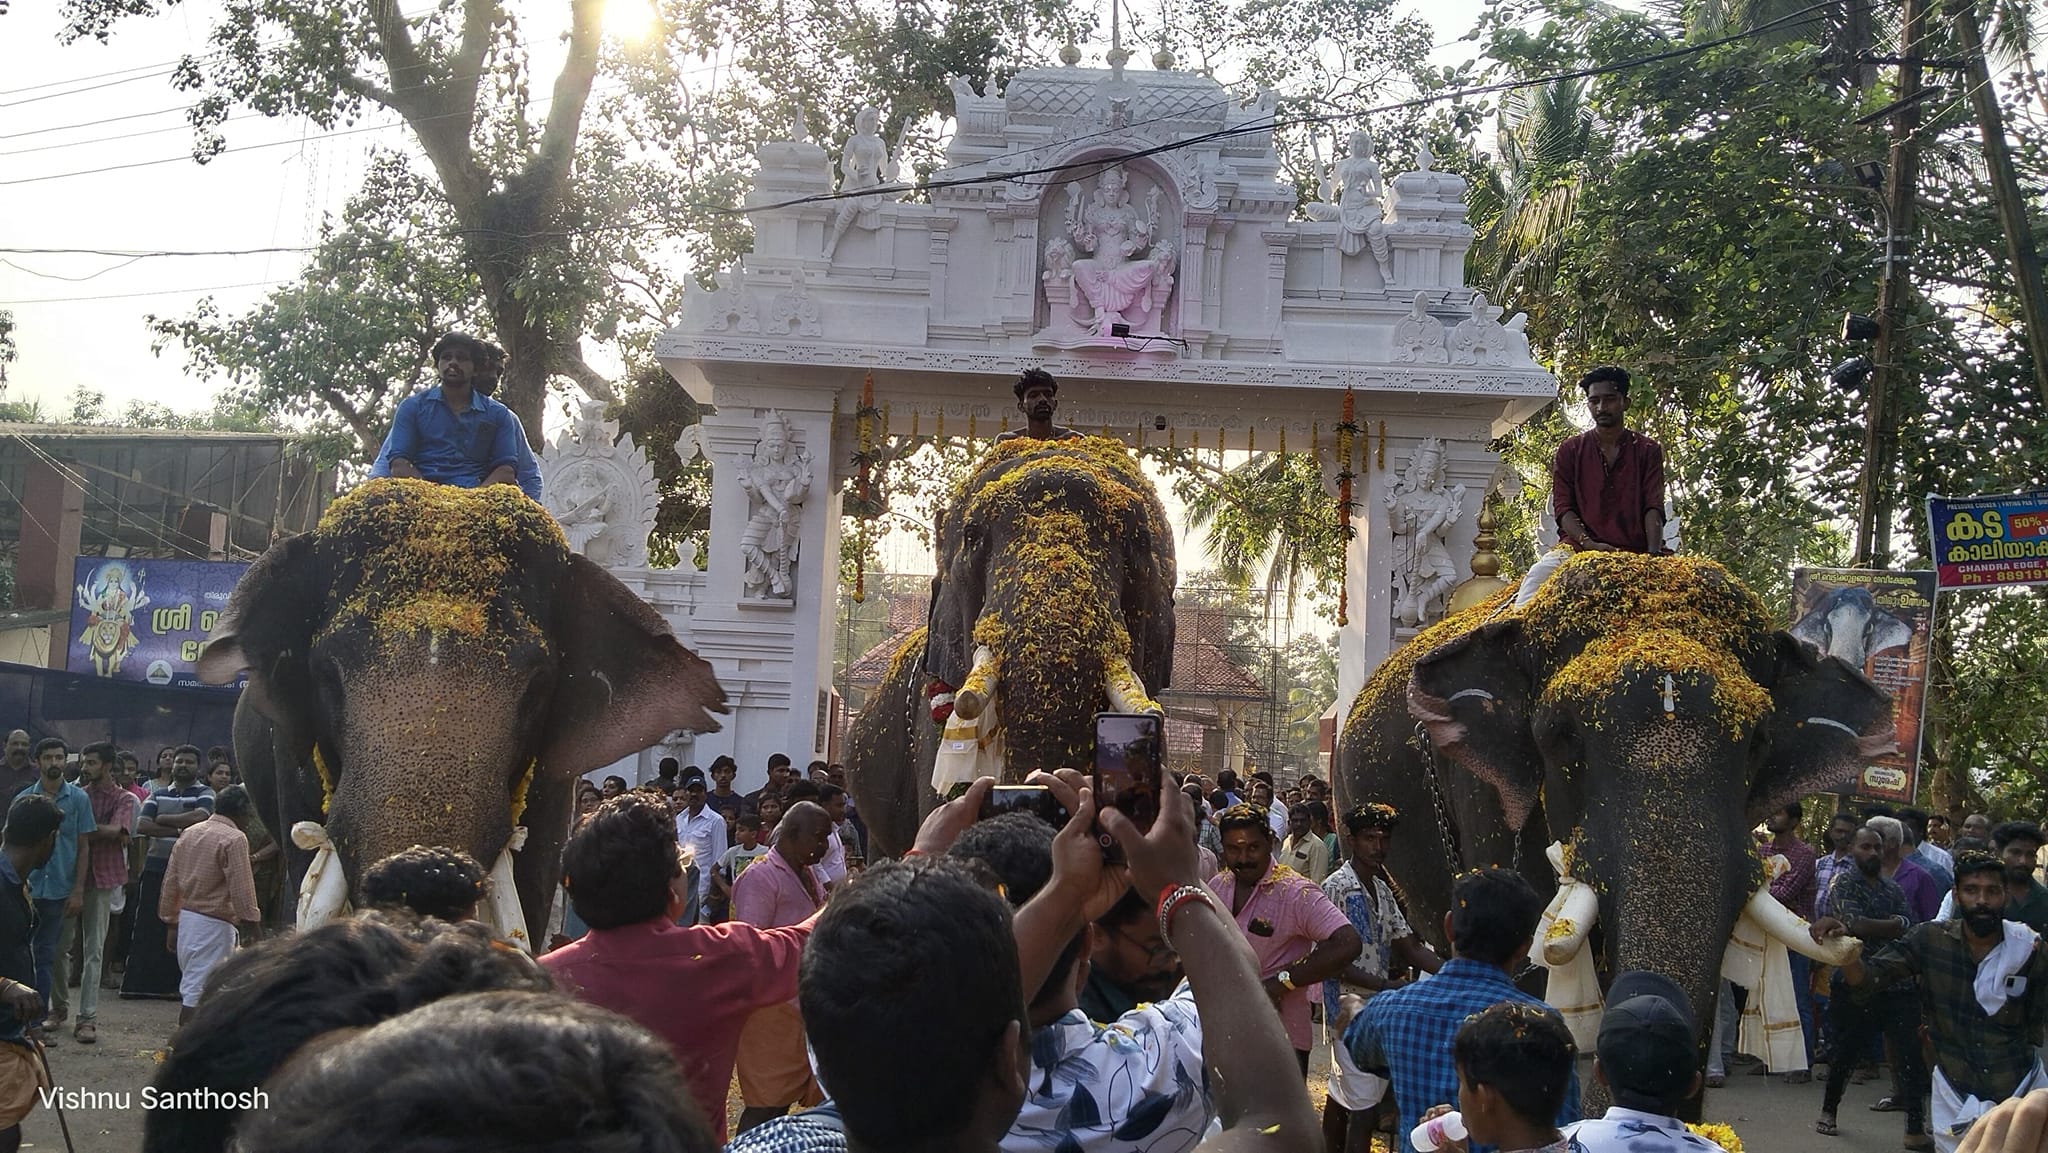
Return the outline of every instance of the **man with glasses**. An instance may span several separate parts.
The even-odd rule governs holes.
[[[1089,974],[1079,993],[1079,1005],[1091,1021],[1112,1023],[1141,1004],[1161,1002],[1171,996],[1183,976],[1179,958],[1161,936],[1153,904],[1131,890],[1096,921]]]

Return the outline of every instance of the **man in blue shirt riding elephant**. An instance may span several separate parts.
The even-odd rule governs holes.
[[[489,360],[487,345],[464,333],[443,334],[431,351],[440,385],[409,397],[399,404],[391,429],[371,470],[372,477],[415,478],[467,488],[513,483],[535,501],[541,498],[541,477],[521,422],[511,410],[477,387]]]

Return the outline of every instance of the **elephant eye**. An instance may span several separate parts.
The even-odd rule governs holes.
[[[983,527],[977,523],[970,522],[963,527],[963,537],[966,548],[977,549],[981,547],[984,537]]]

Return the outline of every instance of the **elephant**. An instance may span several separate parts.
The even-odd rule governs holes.
[[[1085,767],[1092,761],[1092,717],[1097,711],[1159,711],[1147,694],[1169,686],[1175,627],[1173,534],[1157,492],[1122,442],[1093,436],[1044,441],[1022,437],[1000,442],[974,465],[937,520],[935,584],[927,629],[900,647],[881,686],[852,723],[848,759],[849,783],[876,854],[893,855],[909,848],[919,821],[937,799],[929,783],[941,736],[923,692],[930,679],[954,688],[956,712],[965,720],[998,716],[1003,747],[1002,781],[1013,784],[1038,768]]]
[[[1485,864],[1516,868],[1546,897],[1559,887],[1545,848],[1562,841],[1566,867],[1598,897],[1593,961],[1602,982],[1627,969],[1658,970],[1685,990],[1701,1023],[1700,1058],[1704,1061],[1723,956],[1735,923],[1763,879],[1751,832],[1763,817],[1803,796],[1840,787],[1893,744],[1889,698],[1853,667],[1815,653],[1770,622],[1761,601],[1722,567],[1705,559],[1590,551],[1571,558],[1519,611],[1512,606],[1515,586],[1426,630],[1374,671],[1350,709],[1337,754],[1339,804],[1385,800],[1405,814],[1387,863],[1418,931],[1444,951],[1441,926],[1455,873]]]
[[[329,867],[337,859],[351,894],[368,864],[418,843],[462,849],[493,870],[502,932],[521,944],[544,940],[579,775],[654,744],[674,730],[714,731],[726,698],[708,663],[680,645],[666,621],[604,569],[569,549],[559,526],[543,508],[509,485],[464,489],[408,479],[376,479],[335,500],[312,532],[273,544],[237,583],[197,662],[200,678],[220,685],[248,672],[235,717],[235,747],[256,809],[284,844],[295,889],[314,871],[310,897],[324,876],[335,892],[328,913],[343,894]],[[286,833],[300,822],[322,822],[331,853],[316,857]]]
[[[1829,589],[1790,628],[1791,634],[1824,655],[1835,657],[1857,669],[1866,669],[1870,658],[1881,652],[1907,645],[1913,637],[1913,626],[1877,605],[1869,590],[1854,586]]]

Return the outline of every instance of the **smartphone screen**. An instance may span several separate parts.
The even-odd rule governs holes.
[[[1116,807],[1142,831],[1149,830],[1159,810],[1159,794],[1162,778],[1161,719],[1155,714],[1100,713],[1095,718],[1094,774],[1092,783],[1098,808]],[[1111,837],[1097,829],[1104,849],[1115,857],[1121,854],[1121,846]]]
[[[1045,786],[1023,785],[1012,786],[998,785],[991,790],[983,803],[978,819],[985,820],[1007,812],[1026,812],[1036,816],[1057,828],[1063,828],[1068,819],[1067,811]]]

